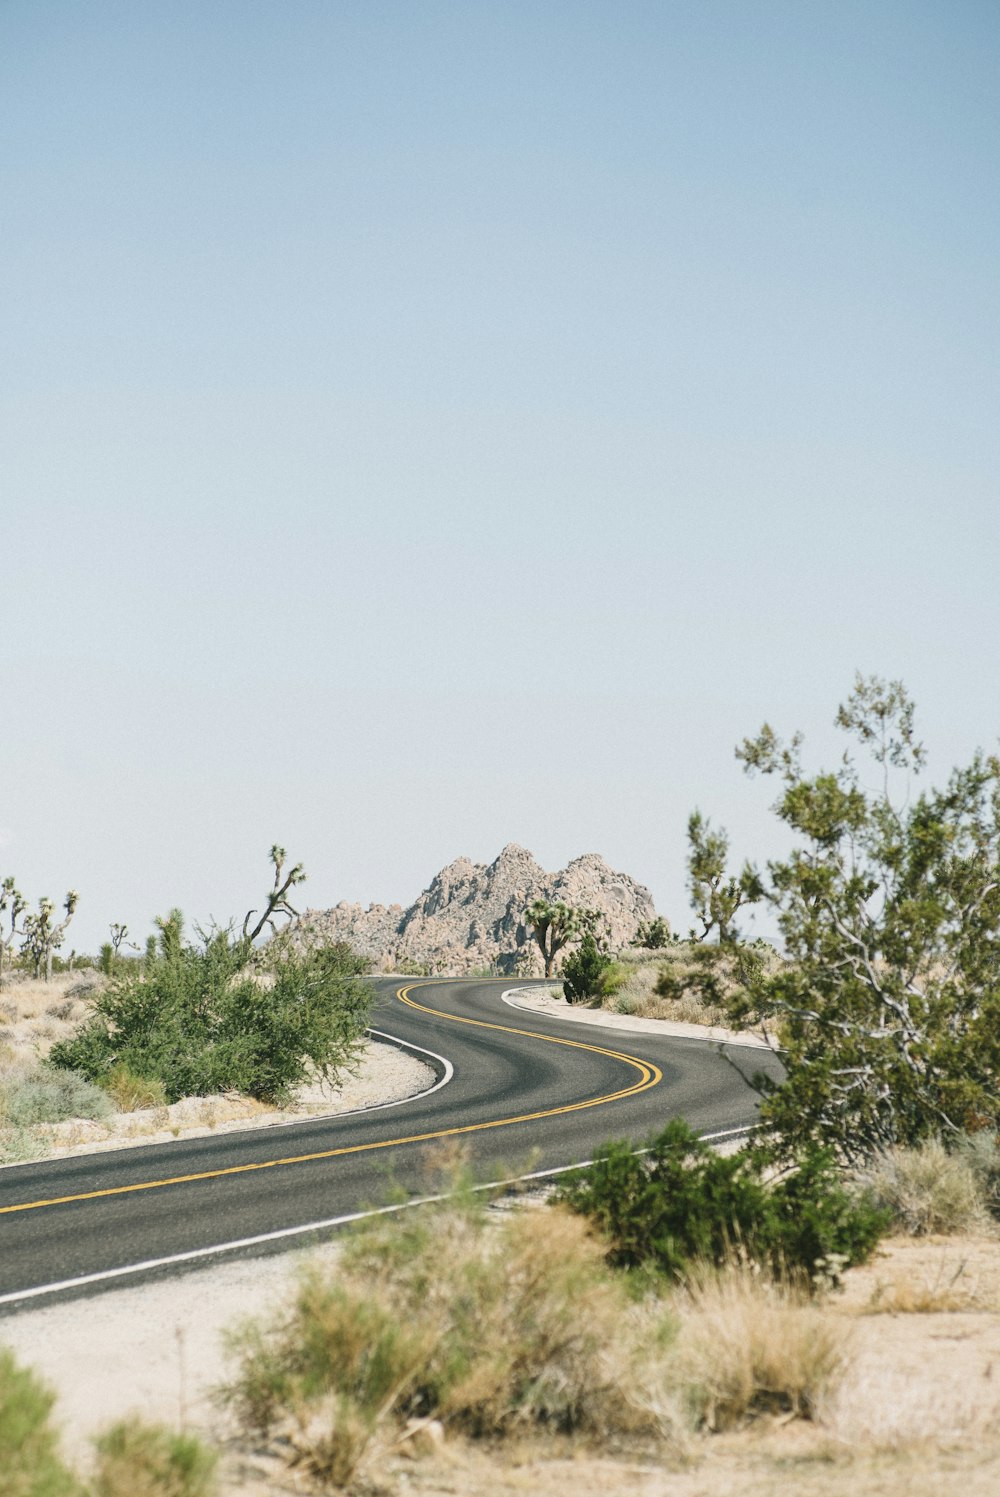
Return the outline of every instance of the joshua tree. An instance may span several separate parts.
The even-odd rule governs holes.
[[[0,884],[0,985],[2,985],[5,965],[12,956],[16,939],[19,933],[18,922],[20,917],[27,907],[27,902],[17,889],[13,877],[7,877]],[[3,927],[3,919],[5,915],[9,923],[9,927],[5,934]]]
[[[243,925],[243,937],[252,944],[267,926],[276,934],[276,928],[273,917],[277,914],[294,917],[299,914],[288,901],[288,892],[294,887],[304,882],[307,876],[301,863],[295,864],[288,873],[284,874],[284,866],[287,854],[285,849],[276,844],[270,848],[270,859],[274,868],[274,880],[262,915],[254,927],[250,928],[252,917],[258,913],[253,909],[247,912]]]
[[[71,889],[66,895],[63,906],[65,913],[63,920],[57,924],[53,922],[56,907],[53,901],[44,897],[40,899],[37,913],[29,913],[24,918],[22,952],[31,958],[35,978],[40,978],[44,969],[46,983],[51,980],[54,953],[64,940],[66,930],[76,909],[79,897],[77,891]]]
[[[731,945],[738,940],[738,932],[733,922],[740,907],[758,902],[763,896],[763,886],[756,870],[748,863],[738,876],[727,875],[726,864],[729,848],[728,835],[724,829],[715,829],[696,809],[689,818],[688,829],[689,850],[688,865],[692,907],[702,924],[701,932],[690,932],[695,939],[702,942],[717,928],[719,945]]]
[[[543,958],[546,978],[553,977],[555,959],[560,950],[579,932],[581,925],[581,913],[562,902],[551,902],[539,897],[524,912],[524,920],[531,930]]]

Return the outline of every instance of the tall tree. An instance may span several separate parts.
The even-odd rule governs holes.
[[[63,901],[64,917],[59,923],[54,922],[55,906],[53,901],[44,897],[39,900],[37,912],[27,913],[24,918],[22,951],[32,959],[34,977],[40,978],[44,967],[45,981],[51,981],[54,953],[62,944],[69,924],[76,909],[79,897],[77,891],[70,890]]]
[[[784,744],[767,724],[736,751],[748,772],[774,777],[781,787],[775,811],[796,838],[791,853],[768,864],[766,896],[777,915],[787,959],[777,971],[760,970],[741,1003],[781,1019],[787,1079],[764,1100],[763,1118],[785,1143],[811,1139],[832,1144],[848,1159],[926,1136],[1000,1124],[1000,759],[977,752],[967,766],[954,769],[944,787],[915,794],[914,778],[924,766],[924,750],[914,736],[914,706],[900,682],[860,676],[834,720],[854,741],[836,770],[807,774],[802,765],[800,734]],[[871,787],[858,749],[875,763],[877,784]]]
[[[688,821],[688,879],[692,907],[703,928],[691,934],[699,941],[705,940],[716,929],[720,946],[732,944],[739,938],[734,918],[743,906],[757,902],[763,897],[763,888],[758,872],[748,862],[737,877],[727,873],[729,838],[724,828],[715,829],[696,809]]]
[[[12,958],[15,944],[20,933],[18,923],[21,916],[27,908],[27,902],[16,887],[14,877],[8,876],[0,884],[0,985],[2,985],[5,967]],[[7,930],[3,928],[5,918],[7,923]]]
[[[524,910],[524,919],[542,955],[546,978],[553,977],[556,956],[579,932],[581,925],[580,913],[564,902],[551,902],[539,897]]]

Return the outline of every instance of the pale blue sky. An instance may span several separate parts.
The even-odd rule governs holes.
[[[684,925],[684,822],[694,804],[728,825],[739,857],[773,848],[768,787],[741,779],[732,745],[766,716],[781,730],[804,726],[829,758],[832,714],[857,668],[903,677],[914,693],[937,775],[1000,732],[998,319],[1000,11],[989,3],[711,3],[411,3],[180,3],[0,3],[0,599],[0,864],[32,895],[81,890],[74,939],[93,948],[122,917],[138,932],[172,903],[200,918],[241,913],[259,889],[275,837],[308,865],[307,902],[411,900],[442,862],[523,841],[550,868],[593,849],[649,884],[665,914]]]

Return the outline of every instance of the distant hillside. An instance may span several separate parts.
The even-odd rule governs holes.
[[[614,871],[598,854],[583,854],[558,873],[547,873],[526,849],[510,843],[489,866],[461,857],[440,871],[411,907],[341,903],[327,911],[307,910],[289,930],[295,944],[344,940],[373,960],[376,970],[389,971],[420,965],[440,974],[462,974],[497,962],[500,971],[529,970],[541,973],[542,963],[522,921],[523,910],[537,896],[599,911],[605,916],[613,948],[631,942],[641,922],[656,916],[650,891],[626,874]]]

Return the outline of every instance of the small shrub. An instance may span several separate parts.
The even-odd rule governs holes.
[[[837,1279],[842,1268],[868,1259],[888,1221],[863,1194],[848,1192],[829,1157],[817,1150],[804,1155],[795,1169],[777,1181],[767,1181],[765,1156],[748,1150],[729,1156],[718,1155],[680,1120],[674,1120],[639,1154],[626,1142],[609,1143],[599,1150],[594,1164],[570,1175],[556,1195],[573,1209],[593,1220],[608,1242],[610,1262],[625,1268],[651,1267],[675,1279],[685,1279],[694,1264],[723,1266],[737,1255],[755,1261],[775,1277],[788,1276],[816,1287]]]
[[[809,1303],[787,1285],[764,1279],[745,1266],[714,1273],[702,1271],[691,1278],[679,1305],[680,1329],[677,1343],[675,1372],[696,1422],[710,1430],[722,1430],[766,1414],[812,1419],[819,1403],[832,1394],[850,1363],[850,1327]]]
[[[370,1224],[348,1241],[335,1276],[316,1268],[302,1279],[295,1301],[277,1322],[247,1326],[230,1340],[239,1365],[227,1395],[243,1425],[258,1432],[278,1431],[315,1475],[330,1481],[347,1481],[373,1445],[410,1417],[434,1417],[473,1436],[495,1437],[534,1426],[606,1436],[630,1431],[661,1435],[679,1430],[661,1362],[666,1318],[630,1304],[624,1283],[606,1270],[602,1246],[591,1237],[584,1222],[565,1212],[521,1212],[497,1224],[476,1204],[460,1203]]]
[[[126,1064],[117,1064],[101,1078],[100,1085],[110,1097],[118,1111],[124,1113],[164,1106],[166,1102],[166,1090],[162,1080],[137,1076]]]
[[[115,1424],[95,1441],[97,1458],[92,1487],[93,1497],[209,1497],[215,1490],[217,1455],[194,1436],[174,1432],[163,1426],[131,1418]]]
[[[599,996],[602,990],[602,981],[613,965],[611,957],[599,950],[593,935],[588,931],[582,938],[579,949],[564,960],[561,974],[566,998],[571,1003],[585,1001]]]
[[[103,1120],[112,1114],[113,1106],[108,1096],[84,1075],[74,1070],[66,1070],[44,1063],[24,1068],[14,1068],[0,1078],[0,1120],[15,1128],[44,1123],[57,1123],[73,1118]]]
[[[968,1165],[976,1181],[981,1201],[988,1212],[995,1218],[1000,1218],[1000,1133],[984,1130],[964,1137],[960,1142],[958,1154]]]
[[[4,1497],[82,1497],[80,1485],[60,1458],[58,1437],[49,1419],[55,1396],[30,1370],[19,1368],[10,1350],[0,1347],[0,1472]]]
[[[989,1220],[977,1177],[967,1154],[947,1151],[939,1140],[931,1139],[914,1148],[898,1148],[877,1156],[864,1177],[878,1205],[890,1213],[894,1224],[911,1235],[950,1234],[982,1230]]]
[[[45,1151],[45,1144],[28,1129],[0,1123],[0,1164],[8,1164],[26,1162],[40,1157]]]

